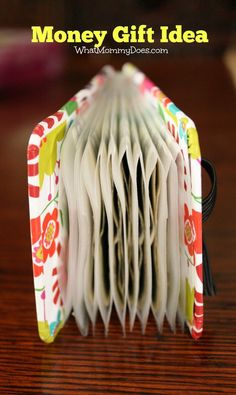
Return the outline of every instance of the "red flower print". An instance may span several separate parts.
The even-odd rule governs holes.
[[[185,244],[187,245],[189,253],[192,257],[194,254],[194,252],[199,253],[203,252],[202,251],[202,217],[201,213],[194,210],[192,210],[192,215],[189,214],[188,208],[186,204],[185,203],[184,210],[184,224]]]
[[[203,295],[195,290],[195,298],[194,311],[193,326],[191,332],[193,338],[197,340],[197,339],[201,337],[203,329],[203,314],[204,310],[203,303]]]
[[[203,276],[202,263],[201,263],[196,266],[196,270],[198,277],[202,283],[203,281]]]
[[[192,217],[189,213],[189,211],[187,206],[185,203],[184,208],[184,230],[185,244],[187,245],[189,254],[192,256],[194,255],[194,241],[196,237],[195,229]]]
[[[41,240],[38,246],[37,244],[33,249],[33,251],[32,255],[34,259],[34,260],[38,265],[38,263],[43,262],[43,253]]]
[[[60,291],[58,277],[58,272],[56,266],[52,271],[52,276],[56,276],[52,287],[53,295],[54,293],[53,299],[53,303],[56,304],[57,304],[58,301],[62,307],[63,303],[63,302]]]
[[[195,295],[194,293],[195,301],[196,302],[199,304],[203,304],[203,294],[195,290]]]
[[[43,267],[44,266],[39,266],[35,264],[33,264],[33,269],[34,277],[38,277],[39,276],[44,272]]]
[[[40,216],[39,216],[35,218],[32,218],[30,221],[31,234],[31,238],[32,244],[35,244],[39,239],[41,235],[41,229]]]
[[[43,261],[44,263],[47,259],[49,255],[51,258],[54,254],[56,249],[56,245],[55,240],[58,235],[59,229],[59,223],[57,219],[58,217],[58,211],[55,207],[52,213],[53,214],[47,213],[46,215],[43,222],[42,231],[42,243],[43,257]]]
[[[196,253],[201,253],[202,251],[202,216],[201,212],[198,212],[193,209],[192,212],[192,217],[194,225],[195,233],[196,235],[194,243],[194,249]]]

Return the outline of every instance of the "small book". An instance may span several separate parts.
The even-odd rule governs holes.
[[[125,64],[120,72],[107,65],[87,86],[70,99],[61,109],[38,124],[31,134],[28,147],[28,182],[33,271],[39,335],[44,342],[52,342],[72,311],[81,335],[87,335],[90,327],[94,328],[98,314],[102,317],[105,334],[108,333],[112,310],[116,311],[123,333],[128,324],[131,331],[137,319],[144,334],[150,314],[154,316],[158,331],[162,332],[164,320],[168,322],[171,329],[175,332],[177,323],[182,329],[186,324],[193,338],[200,338],[203,328],[203,279],[201,158],[197,132],[193,121],[184,113],[157,87],[140,71],[130,64]]]

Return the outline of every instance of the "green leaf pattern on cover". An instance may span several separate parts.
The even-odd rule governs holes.
[[[187,321],[191,323],[192,323],[193,316],[194,298],[194,288],[195,287],[191,288],[188,280],[186,277],[186,310],[185,312]]]
[[[71,100],[65,104],[61,109],[62,110],[66,110],[66,111],[69,116],[77,109],[78,105],[76,101]]]
[[[67,122],[63,122],[63,123],[50,132],[46,136],[42,141],[39,153],[39,184],[41,189],[44,181],[44,176],[47,175],[49,176],[53,174],[55,168],[57,157],[57,142],[60,142],[63,138],[65,133],[66,123]]]

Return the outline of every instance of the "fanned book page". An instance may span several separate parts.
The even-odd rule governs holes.
[[[105,335],[109,334],[109,325],[114,309],[121,323],[121,331],[125,333],[128,321],[131,331],[138,319],[144,334],[151,313],[156,321],[157,331],[162,332],[165,318],[172,330],[176,330],[178,321],[182,328],[187,324],[193,337],[197,338],[201,335],[203,318],[202,284],[201,221],[201,188],[200,155],[196,130],[193,122],[139,71],[130,65],[126,65],[118,73],[108,66],[93,79],[86,89],[82,90],[54,115],[38,124],[31,136],[28,149],[29,188],[32,252],[39,333],[44,341],[51,342],[72,311],[81,334],[87,336],[90,327],[94,330],[98,315],[103,319]],[[33,177],[30,170],[37,163],[39,167],[39,174]],[[193,201],[193,191],[197,198]]]

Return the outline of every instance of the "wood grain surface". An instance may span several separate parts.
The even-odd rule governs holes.
[[[217,204],[214,214],[204,228],[217,286],[217,296],[213,298],[205,297],[205,317],[203,337],[198,341],[192,340],[187,332],[173,334],[165,324],[163,336],[158,336],[154,322],[151,316],[144,336],[137,321],[133,332],[123,337],[117,317],[113,315],[108,336],[104,337],[103,327],[100,320],[97,325],[95,334],[84,338],[79,334],[73,318],[69,320],[53,344],[47,346],[40,341],[37,331],[29,237],[26,162],[26,148],[30,132],[36,123],[59,108],[98,71],[90,65],[68,79],[49,83],[31,90],[2,96],[0,103],[1,132],[0,137],[0,180],[1,184],[0,205],[0,393],[4,395],[11,394],[130,394],[205,394],[236,393],[236,279],[235,176],[236,164],[235,96],[230,78],[220,60],[204,59],[183,60],[135,61],[197,124],[203,155],[214,162],[217,170],[219,189]],[[123,63],[121,58],[116,64]]]

